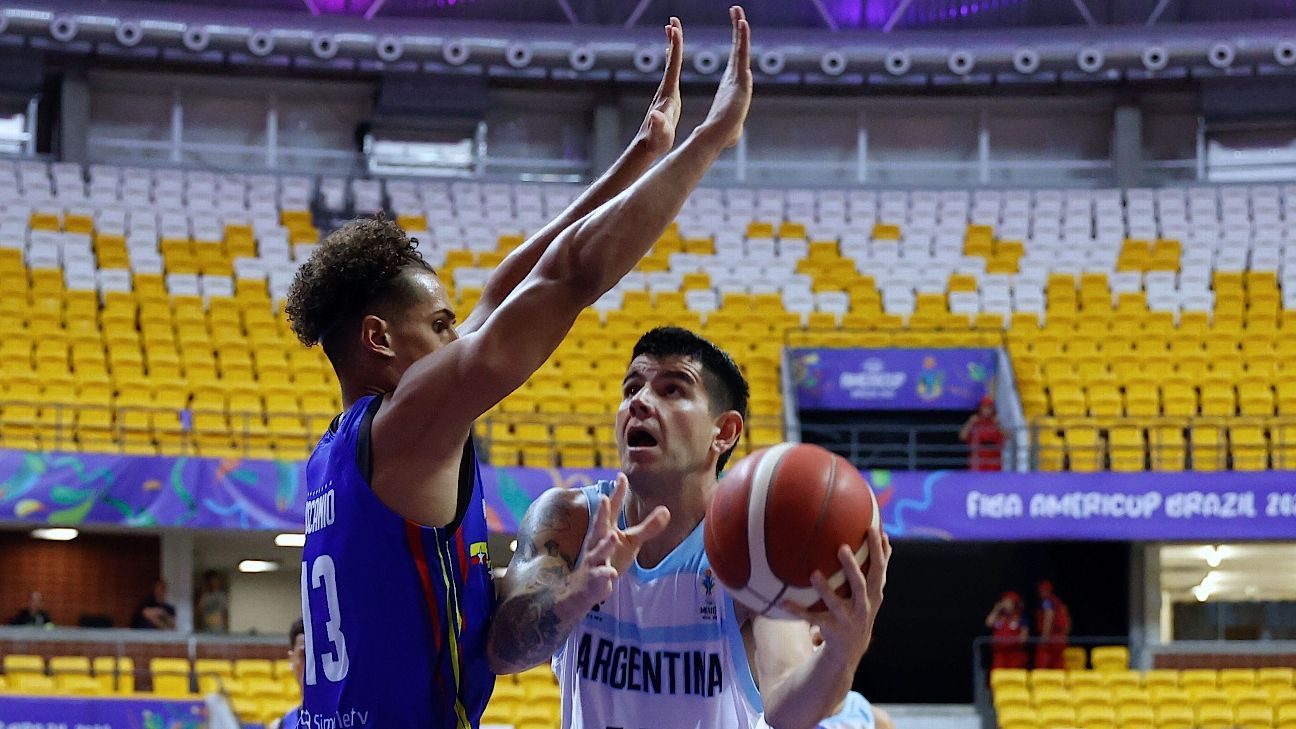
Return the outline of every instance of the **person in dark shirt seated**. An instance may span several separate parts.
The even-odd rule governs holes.
[[[155,582],[152,594],[144,600],[136,611],[132,619],[131,628],[139,629],[174,630],[176,626],[176,609],[166,601],[167,593],[167,584],[165,580],[159,579]]]
[[[9,621],[9,625],[24,626],[35,626],[40,627],[52,624],[49,614],[43,609],[43,595],[38,591],[32,591],[29,605],[21,610]]]

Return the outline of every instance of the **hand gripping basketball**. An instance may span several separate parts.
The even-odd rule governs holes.
[[[826,611],[812,611],[789,601],[782,604],[784,610],[818,628],[823,640],[822,650],[839,658],[845,665],[855,665],[868,650],[877,613],[883,600],[887,567],[892,550],[889,539],[881,529],[870,530],[866,538],[870,557],[867,576],[862,571],[849,547],[845,545],[838,547],[837,556],[850,589],[850,595],[845,597],[830,587],[824,575],[818,569],[811,574],[811,583],[820,596]]]
[[[563,601],[579,615],[611,596],[617,578],[629,568],[636,558],[642,545],[662,532],[670,521],[670,513],[665,507],[659,506],[637,525],[622,529],[618,525],[628,487],[628,480],[624,474],[618,474],[612,497],[600,496],[599,505],[593,517],[593,525],[587,541],[587,547],[580,562],[568,578],[566,594]]]

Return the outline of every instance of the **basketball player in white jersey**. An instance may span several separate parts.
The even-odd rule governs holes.
[[[764,618],[733,602],[714,578],[703,544],[702,523],[717,483],[717,477],[742,435],[749,388],[732,359],[713,344],[684,329],[664,328],[648,332],[635,346],[615,420],[623,474],[616,481],[574,490],[553,489],[530,506],[518,532],[518,549],[498,590],[500,602],[487,647],[493,671],[516,673],[551,659],[562,689],[563,726],[578,729],[744,729],[769,726],[779,729],[810,729],[851,706],[843,705],[858,663],[869,646],[891,549],[884,535],[869,535],[870,569],[866,578],[845,545],[837,552],[851,590],[849,598],[839,597],[817,573],[812,580],[829,610],[812,614],[790,605],[784,606],[807,622]],[[823,639],[817,647],[807,621]]]

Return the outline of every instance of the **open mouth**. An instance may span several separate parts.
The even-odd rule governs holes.
[[[640,427],[632,427],[627,431],[626,443],[629,448],[641,448],[654,447],[658,445],[658,441],[647,429]]]

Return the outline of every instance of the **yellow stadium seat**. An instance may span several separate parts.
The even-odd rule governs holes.
[[[1179,688],[1180,684],[1180,671],[1173,669],[1153,669],[1143,673],[1143,683],[1150,689],[1154,687],[1173,688]]]
[[[1066,650],[1075,649],[1080,649],[1080,655],[1077,656],[1076,652],[1072,651],[1072,663],[1076,668],[1067,668],[1067,684],[1072,690],[1083,689],[1090,689],[1095,686],[1107,692],[1107,685],[1103,681],[1103,676],[1098,672],[1085,668],[1085,664],[1089,662],[1089,652],[1079,646],[1071,646]],[[1064,653],[1063,662],[1067,660]]]
[[[1169,416],[1179,416],[1190,417],[1198,414],[1198,396],[1196,390],[1190,385],[1180,382],[1167,382],[1161,386],[1161,398],[1164,415]]]
[[[1264,428],[1252,425],[1236,425],[1229,428],[1230,448],[1234,470],[1245,471],[1261,471],[1268,469],[1268,442]]]
[[[1075,705],[1078,707],[1089,705],[1102,706],[1110,706],[1112,701],[1111,693],[1105,688],[1100,686],[1084,686],[1080,687],[1072,687],[1071,692]]]
[[[1190,729],[1194,726],[1195,720],[1194,712],[1189,706],[1181,704],[1166,704],[1156,708],[1155,713],[1157,724],[1157,729]]]
[[[177,658],[154,658],[149,661],[149,669],[152,679],[154,693],[161,696],[187,696],[192,694],[190,686],[190,666],[188,660]]]
[[[481,719],[481,725],[514,725],[517,703],[510,699],[504,699],[493,695]]]
[[[1027,687],[1028,671],[1024,669],[1004,669],[1000,668],[992,671],[990,675],[990,684],[993,690],[997,691],[1003,688],[1010,687],[1020,687],[1024,689]]]
[[[1124,671],[1129,670],[1129,649],[1124,646],[1100,646],[1092,649],[1090,653],[1090,659],[1095,671],[1103,672]]]
[[[1034,729],[1038,727],[1037,720],[1038,718],[1034,709],[1014,706],[1006,708],[1002,711],[997,712],[999,726],[1003,729]]]
[[[231,708],[240,722],[252,723],[259,719],[262,713],[261,700],[250,697],[236,696],[230,699]]]
[[[1188,669],[1181,671],[1179,685],[1186,689],[1213,689],[1218,688],[1218,672],[1213,669]]]
[[[1159,415],[1161,411],[1159,393],[1155,385],[1145,384],[1128,384],[1125,389],[1125,415],[1133,417],[1151,417]]]
[[[1237,397],[1235,389],[1231,382],[1209,381],[1202,384],[1200,388],[1201,406],[1201,414],[1205,416],[1213,416],[1228,417],[1237,414]]]
[[[41,655],[11,654],[3,657],[2,663],[6,676],[21,673],[44,675],[46,671],[45,662]]]
[[[109,695],[103,693],[99,682],[91,676],[82,674],[55,676],[56,692],[61,695],[84,697],[91,697]]]
[[[1270,692],[1262,688],[1257,688],[1253,686],[1235,685],[1226,689],[1233,706],[1237,709],[1247,706],[1255,706],[1272,707],[1274,703],[1274,697]]]
[[[134,693],[135,685],[133,660],[125,657],[117,658],[110,656],[99,656],[92,660],[95,681],[100,685],[100,695],[116,694],[121,695],[129,695]]]
[[[1121,425],[1112,427],[1109,431],[1109,451],[1111,470],[1118,472],[1132,472],[1144,470],[1144,463],[1146,448],[1143,429],[1137,427]],[[1095,670],[1104,670],[1096,664]]]
[[[267,659],[240,659],[233,662],[233,671],[235,676],[240,679],[261,678],[270,679],[274,678],[274,663]]]
[[[1066,671],[1059,669],[1036,669],[1029,672],[1029,682],[1032,689],[1037,692],[1042,688],[1046,687],[1064,689],[1066,686]]]
[[[1122,689],[1132,689],[1141,690],[1142,684],[1142,676],[1140,672],[1110,667],[1104,670],[1097,670],[1093,672],[1100,677],[1104,686],[1114,693]]]
[[[1227,454],[1226,445],[1218,426],[1195,426],[1190,429],[1192,469],[1198,471],[1215,471],[1227,469]]]
[[[1001,711],[1016,707],[1033,707],[1032,697],[1028,689],[1018,686],[1006,686],[993,691],[993,702],[997,710]]]
[[[1044,706],[1036,711],[1041,729],[1061,729],[1074,727],[1076,720],[1075,710],[1069,706],[1055,704]]]
[[[48,676],[34,673],[20,673],[12,673],[7,676],[8,690],[20,694],[43,695],[55,695],[59,689],[54,679]]]
[[[49,658],[49,669],[54,678],[59,691],[81,695],[88,695],[84,692],[90,691],[90,696],[99,692],[99,683],[91,678],[91,664],[89,658],[81,656],[57,656]],[[86,680],[94,688],[86,689]]]
[[[1152,708],[1145,705],[1134,704],[1117,705],[1116,712],[1118,724],[1123,729],[1127,727],[1137,727],[1141,729],[1146,729],[1154,726],[1155,718]]]
[[[1256,685],[1272,692],[1289,689],[1293,687],[1293,676],[1296,669],[1281,667],[1258,668],[1256,676]]]
[[[1237,708],[1235,716],[1236,726],[1240,729],[1271,729],[1274,724],[1274,709],[1265,705],[1247,705]]]
[[[1198,705],[1196,712],[1196,725],[1201,729],[1232,729],[1235,725],[1235,719],[1232,709],[1226,704],[1209,703],[1204,705]]]
[[[1117,417],[1123,415],[1123,405],[1120,390],[1113,384],[1092,384],[1086,387],[1086,393],[1087,407],[1089,415],[1095,417]]]
[[[1160,686],[1154,686],[1149,689],[1152,703],[1157,706],[1171,704],[1192,705],[1194,701],[1192,694],[1186,689],[1180,687]]]
[[[1078,472],[1091,472],[1103,470],[1104,455],[1098,429],[1094,426],[1077,424],[1065,429],[1064,437],[1070,470]]]
[[[205,694],[221,690],[225,683],[233,678],[233,665],[230,660],[222,659],[196,659],[194,663],[194,672],[197,678],[200,693]]]
[[[1083,729],[1113,729],[1117,726],[1115,710],[1109,705],[1095,705],[1091,704],[1079,706],[1076,712],[1076,719],[1079,726]]]

